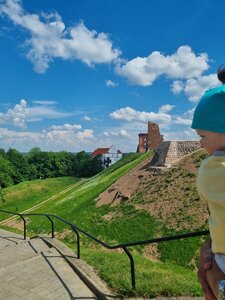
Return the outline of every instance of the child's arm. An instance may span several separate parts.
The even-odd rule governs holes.
[[[212,291],[216,298],[218,298],[218,286],[220,281],[225,279],[225,274],[221,271],[216,262],[214,258],[213,260],[212,267],[208,270],[207,270],[206,274],[206,278],[209,285]],[[209,299],[211,300],[211,298]]]
[[[211,239],[208,239],[203,245],[200,252],[200,261],[198,271],[198,277],[203,291],[206,299],[211,300],[216,300],[216,298],[213,293],[207,281],[206,274],[208,269],[209,271],[213,264],[213,254],[211,250]]]

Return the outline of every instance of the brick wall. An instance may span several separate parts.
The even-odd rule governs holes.
[[[148,150],[155,150],[157,148],[159,144],[163,142],[163,137],[160,133],[159,128],[159,126],[155,123],[148,122]]]
[[[159,127],[156,123],[148,122],[148,133],[140,133],[139,136],[139,143],[137,148],[137,152],[143,153],[148,151],[151,150],[155,150],[162,141],[163,143],[163,136],[160,134]]]
[[[142,153],[143,153],[147,152],[148,148],[147,140],[148,138],[148,134],[146,133],[140,133],[139,136],[139,142],[137,150],[137,152]]]

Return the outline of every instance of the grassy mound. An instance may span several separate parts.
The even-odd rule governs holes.
[[[207,220],[207,210],[199,200],[196,189],[196,179],[197,169],[201,161],[207,155],[203,152],[199,151],[181,161],[170,169],[156,173],[150,170],[146,171],[146,178],[143,177],[139,187],[130,199],[122,201],[116,205],[103,205],[96,208],[96,202],[100,194],[119,178],[152,154],[147,153],[143,155],[131,154],[126,156],[116,164],[91,178],[77,183],[75,188],[65,195],[59,196],[55,199],[54,204],[46,202],[43,206],[33,212],[46,213],[52,213],[72,222],[89,233],[110,244],[123,243],[205,229]],[[135,292],[131,290],[130,269],[128,257],[120,251],[108,251],[81,235],[81,257],[94,266],[97,271],[113,290],[120,294],[128,296],[151,297],[160,296],[201,296],[201,290],[197,280],[196,267],[198,254],[203,238],[195,238],[166,242],[156,245],[132,247],[128,249],[133,253],[135,261],[136,278],[137,288]],[[76,249],[76,239],[71,229],[56,221],[56,229],[58,238],[62,238],[72,248]],[[30,234],[50,231],[49,221],[42,218],[31,217],[28,227]]]
[[[58,177],[60,178],[41,179],[30,181],[23,182],[18,184],[11,187],[0,190],[0,209],[8,210],[15,212],[20,212],[33,206],[57,194],[68,187],[76,183],[78,179],[71,177]],[[10,216],[2,213],[0,215],[0,221]]]

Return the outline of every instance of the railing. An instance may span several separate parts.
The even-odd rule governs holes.
[[[24,226],[24,240],[26,240],[26,221],[25,217],[30,216],[42,216],[47,217],[51,224],[51,235],[54,239],[54,223],[53,218],[54,218],[65,224],[69,225],[76,235],[77,237],[77,258],[80,259],[80,236],[79,232],[80,232],[101,245],[106,248],[112,250],[122,248],[129,258],[130,262],[131,277],[132,287],[135,289],[136,284],[135,279],[135,274],[134,261],[133,257],[131,253],[127,248],[128,247],[142,245],[162,242],[194,237],[208,235],[210,231],[201,231],[182,234],[157,238],[122,244],[113,245],[109,245],[88,233],[82,229],[78,227],[72,223],[65,220],[58,216],[51,214],[43,214],[27,213],[29,214],[17,213],[0,209],[0,212],[6,213],[19,216],[23,220]]]

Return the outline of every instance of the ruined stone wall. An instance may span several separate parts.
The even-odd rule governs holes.
[[[146,133],[140,133],[139,136],[139,143],[137,148],[137,152],[142,153],[143,153],[147,152],[148,148],[147,142],[148,136],[148,134]]]
[[[156,166],[168,166],[184,156],[193,152],[201,148],[199,142],[197,141],[167,141],[162,143],[156,148],[155,154],[151,162],[151,165]]]
[[[163,142],[163,137],[160,133],[159,128],[159,126],[155,123],[148,122],[148,137],[147,141],[148,145],[148,150],[155,150],[158,146],[159,144]]]
[[[162,141],[163,143],[163,135],[160,134],[159,127],[156,123],[148,122],[148,133],[140,133],[139,136],[139,143],[137,148],[137,152],[143,153],[148,151],[151,150],[155,150]]]

